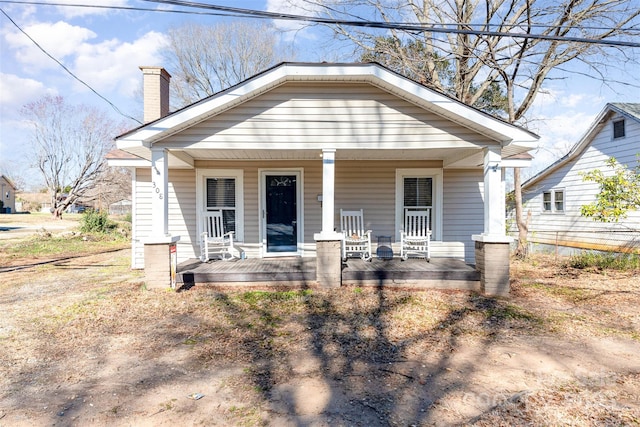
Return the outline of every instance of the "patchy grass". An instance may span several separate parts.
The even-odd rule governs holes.
[[[46,231],[39,233],[33,237],[16,242],[6,242],[0,241],[0,265],[6,267],[14,265],[29,264],[44,260],[57,259],[76,256],[82,254],[102,253],[125,248],[129,246],[130,242],[121,236],[96,233],[53,235]]]
[[[146,291],[139,272],[129,270],[129,251],[115,254],[103,254],[2,275],[11,286],[0,286],[0,307],[7,321],[0,325],[0,383],[2,411],[42,415],[33,426],[72,419],[56,419],[58,396],[91,396],[96,406],[78,414],[78,423],[108,414],[111,424],[204,424],[214,416],[219,425],[268,425],[272,416],[294,417],[295,410],[286,407],[323,394],[295,386],[313,378],[320,391],[332,390],[318,408],[328,408],[317,424],[350,425],[365,421],[370,425],[554,425],[638,425],[640,410],[640,374],[622,370],[593,371],[598,361],[594,346],[603,336],[635,344],[640,334],[640,286],[633,271],[578,270],[549,258],[512,264],[512,295],[508,298],[492,298],[464,291],[409,291],[368,288],[312,289],[280,291],[222,291],[198,285],[184,292]],[[196,390],[206,396],[195,402],[185,397]],[[483,389],[491,399],[461,400],[461,396],[483,396]],[[560,346],[567,354],[561,357],[548,346]],[[299,424],[316,422],[309,418],[294,418]],[[575,359],[581,370],[565,367]],[[39,396],[33,404],[28,397]]]

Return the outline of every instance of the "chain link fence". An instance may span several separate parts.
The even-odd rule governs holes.
[[[631,254],[640,254],[640,230],[603,230],[583,231],[531,230],[528,234],[528,249],[530,253],[541,253],[554,254],[557,256],[563,256],[574,255],[581,252],[588,251],[594,251],[611,252]],[[517,239],[517,232],[511,235]]]

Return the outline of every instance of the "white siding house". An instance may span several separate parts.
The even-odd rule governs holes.
[[[627,218],[616,223],[603,223],[581,216],[580,211],[582,206],[593,202],[600,189],[597,183],[584,181],[581,173],[598,169],[607,174],[614,172],[604,163],[613,156],[619,163],[632,168],[636,166],[640,152],[640,104],[612,103],[605,106],[581,140],[572,148],[568,154],[534,177],[525,182],[522,187],[524,210],[532,213],[528,239],[532,250],[555,251],[566,253],[586,249],[625,252],[640,251],[640,212],[631,211]]]
[[[0,213],[16,213],[16,204],[15,200],[16,196],[16,189],[14,185],[11,180],[3,175],[0,175],[0,199],[2,202],[2,209],[0,209]]]
[[[405,78],[377,64],[281,64],[235,86],[178,111],[156,119],[115,139],[120,153],[108,159],[111,165],[128,166],[135,170],[133,188],[133,268],[144,268],[145,243],[151,239],[177,241],[178,262],[199,256],[200,218],[206,210],[223,209],[226,225],[234,230],[238,245],[248,257],[316,256],[318,242],[337,238],[340,209],[363,209],[367,228],[372,230],[375,244],[377,236],[389,236],[398,243],[405,210],[412,203],[406,192],[406,182],[419,183],[424,208],[430,210],[433,235],[432,257],[454,257],[474,264],[475,243],[508,242],[505,232],[503,168],[527,164],[513,158],[536,147],[538,136],[481,112]],[[167,90],[169,74],[156,66],[145,72],[160,77],[160,86]],[[271,221],[289,224],[277,239],[270,242]],[[270,188],[273,182],[289,187],[288,191]],[[145,103],[154,96],[145,94]],[[276,211],[278,219],[269,218]]]

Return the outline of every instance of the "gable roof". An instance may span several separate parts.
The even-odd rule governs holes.
[[[556,161],[546,168],[523,183],[522,188],[523,190],[535,184],[580,155],[591,143],[597,134],[600,132],[611,116],[617,113],[636,121],[640,122],[640,103],[607,103],[603,109],[596,117],[587,131],[577,143],[571,148],[567,154]]]
[[[7,184],[11,186],[14,191],[16,190],[16,188],[12,181],[7,177],[4,175],[0,175],[0,179],[4,180]]]
[[[335,64],[283,63],[269,69],[234,86],[117,137],[117,147],[144,158],[153,144],[254,98],[288,82],[331,82],[364,83],[369,84],[416,105],[425,110],[459,124],[498,143],[504,147],[512,147],[515,154],[528,151],[536,147],[539,137],[525,129],[492,116],[398,74],[377,63]]]

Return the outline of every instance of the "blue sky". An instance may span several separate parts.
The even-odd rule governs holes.
[[[210,22],[231,18],[206,17],[169,13],[0,3],[2,9],[48,52],[99,93],[108,99],[127,115],[141,117],[142,104],[139,98],[141,83],[140,65],[162,65],[160,50],[167,28],[187,22]],[[22,166],[29,147],[29,128],[18,112],[22,106],[47,94],[64,96],[68,103],[93,105],[111,113],[115,119],[120,117],[109,105],[73,78],[40,50],[4,16],[0,14],[0,172],[27,177],[27,183],[40,179],[36,172]],[[592,120],[607,102],[640,102],[640,89],[636,86],[615,85],[612,89],[588,78],[574,76],[550,82],[528,115],[531,120],[527,126],[541,136],[541,148],[536,155],[537,159],[531,172],[538,170],[566,152],[585,132]],[[296,60],[315,61],[343,59],[317,46],[318,33],[295,32],[294,46],[297,50]],[[283,10],[279,0],[257,1],[218,1],[214,4],[262,10]],[[90,2],[71,0],[57,0],[56,3],[78,3],[151,8],[159,7],[151,3],[133,0],[97,0]],[[624,81],[636,81],[640,73],[636,65],[623,65],[615,78]],[[295,23],[280,23],[281,28],[291,28]],[[631,54],[637,60],[640,51]],[[286,12],[296,13],[288,6]]]

